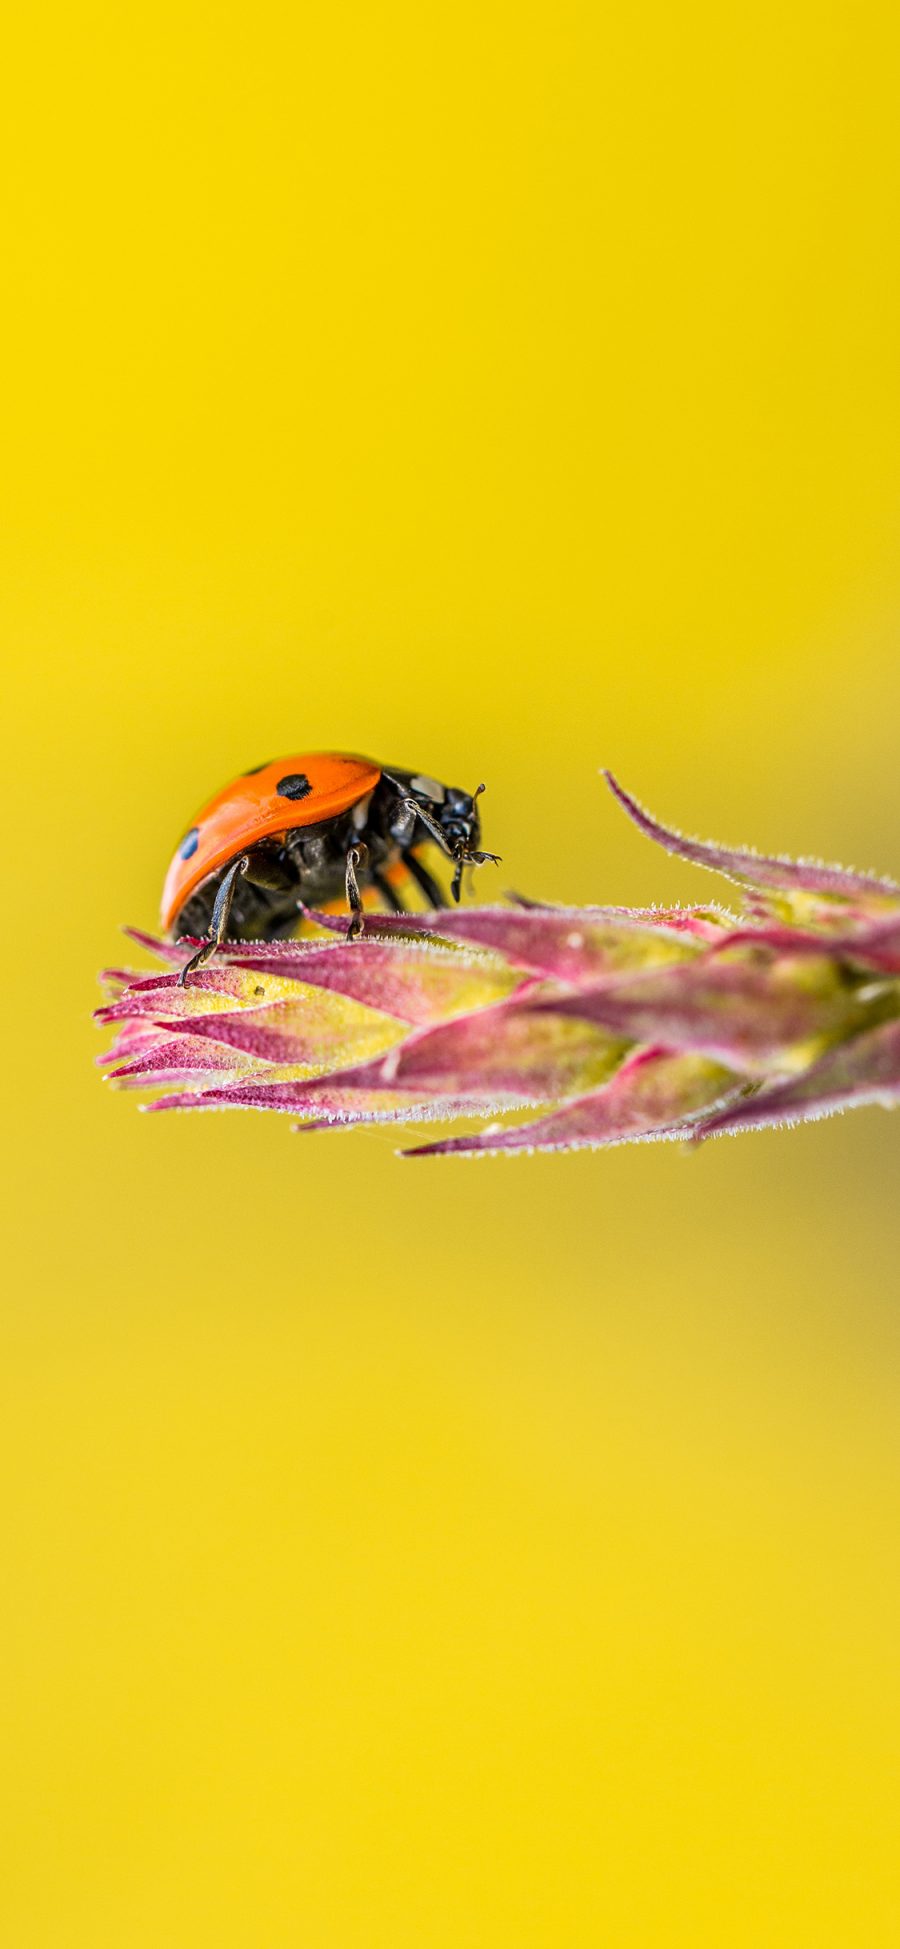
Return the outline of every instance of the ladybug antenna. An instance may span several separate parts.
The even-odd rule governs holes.
[[[460,898],[463,868],[467,865],[478,865],[488,862],[499,863],[499,856],[479,850],[473,850],[465,840],[460,840],[454,848],[455,868],[451,884],[451,896],[457,904]],[[485,792],[485,785],[482,781],[472,795],[473,803]]]

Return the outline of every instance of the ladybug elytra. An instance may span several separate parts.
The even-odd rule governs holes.
[[[441,887],[417,855],[417,847],[431,839],[455,863],[450,892],[458,902],[464,866],[498,858],[479,850],[480,824],[476,802],[483,785],[472,795],[417,773],[385,768],[366,758],[336,753],[293,754],[255,767],[221,789],[202,810],[179,845],[166,876],[162,900],[162,925],[173,936],[207,937],[179,975],[180,983],[208,962],[228,932],[235,940],[278,939],[293,930],[300,905],[322,905],[345,888],[350,911],[349,938],[357,938],[365,924],[360,885],[372,885],[392,912],[405,911],[388,874],[401,861],[432,907],[447,905]]]

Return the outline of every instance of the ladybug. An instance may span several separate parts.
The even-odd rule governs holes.
[[[417,847],[431,839],[455,863],[450,892],[459,901],[463,867],[499,857],[479,850],[480,824],[476,802],[484,786],[471,795],[418,773],[386,768],[367,758],[337,753],[293,754],[255,767],[222,788],[202,809],[178,846],[164,883],[161,914],[163,928],[173,936],[206,937],[179,975],[180,985],[210,960],[228,932],[235,940],[276,939],[291,933],[301,904],[320,905],[345,889],[350,911],[349,939],[358,938],[365,924],[360,884],[374,886],[389,910],[405,911],[388,873],[400,861],[433,907],[447,905],[441,887],[418,856]]]

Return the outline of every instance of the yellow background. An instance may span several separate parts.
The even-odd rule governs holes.
[[[142,1117],[93,1072],[95,969],[122,956],[119,922],[153,923],[166,860],[198,802],[232,773],[286,749],[338,745],[488,788],[485,838],[505,856],[498,884],[565,899],[710,898],[715,883],[652,853],[602,792],[602,762],[664,817],[703,834],[896,871],[900,484],[898,14],[892,6],[196,6],[22,8],[3,65],[4,268],[0,603],[11,699],[3,715],[6,1288],[2,1308],[2,1940],[13,1948],[587,1949],[587,1945],[887,1945],[898,1941],[898,1129],[880,1112],[681,1154],[669,1147],[501,1162],[398,1163],[385,1133],[295,1139],[286,1119]]]

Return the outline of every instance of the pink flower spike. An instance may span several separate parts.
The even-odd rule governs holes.
[[[633,821],[646,836],[673,854],[723,875],[741,884],[768,890],[782,889],[789,893],[802,892],[823,895],[850,902],[882,903],[900,900],[900,885],[890,880],[862,874],[839,866],[830,866],[811,861],[795,861],[785,856],[764,856],[743,848],[729,848],[685,837],[655,820],[622,787],[608,769],[603,774],[615,796]]]
[[[368,915],[362,939],[349,941],[345,917],[305,915],[303,939],[227,942],[182,988],[177,978],[191,947],[137,932],[132,936],[167,972],[109,971],[99,1020],[114,1036],[101,1064],[113,1086],[154,1091],[150,1109],[255,1109],[290,1115],[305,1131],[370,1124],[427,1124],[472,1116],[488,1126],[414,1147],[412,1154],[484,1154],[594,1147],[660,1138],[691,1138],[817,1116],[851,1104],[900,1102],[900,890],[888,880],[684,840],[656,823],[611,779],[612,789],[643,831],[675,853],[729,875],[741,890],[728,910],[711,904],[694,908],[557,907],[529,901],[416,915]]]
[[[701,1057],[676,1055],[666,1050],[648,1049],[631,1058],[605,1086],[569,1102],[549,1116],[536,1121],[428,1143],[402,1153],[406,1156],[444,1155],[452,1153],[470,1155],[608,1147],[634,1141],[689,1135],[696,1114],[734,1092],[740,1081],[723,1068]]]
[[[698,1140],[725,1133],[819,1119],[843,1109],[869,1103],[889,1108],[900,1102],[900,1020],[891,1020],[832,1049],[802,1075],[762,1088],[700,1123],[692,1134]]]

